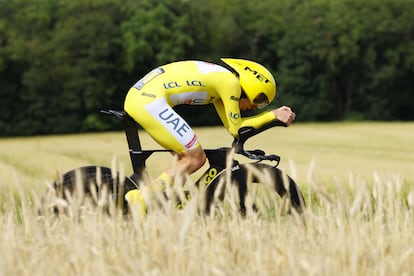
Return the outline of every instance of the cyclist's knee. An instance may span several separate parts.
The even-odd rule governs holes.
[[[185,159],[186,161],[182,160],[185,162],[189,162],[187,164],[187,170],[190,174],[196,171],[202,167],[205,164],[206,160],[206,156],[204,151],[201,147],[197,147],[197,148],[190,150],[183,154],[181,159]]]
[[[203,166],[205,164],[206,160],[206,155],[204,151],[201,147],[197,148],[200,149],[198,152],[195,162],[196,163],[195,165],[196,169],[194,170],[197,170]]]

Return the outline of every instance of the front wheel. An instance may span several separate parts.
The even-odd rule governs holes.
[[[231,183],[235,184],[237,187],[239,198],[240,211],[244,216],[246,213],[246,204],[245,202],[248,190],[252,183],[262,184],[266,184],[282,198],[287,198],[290,203],[290,206],[299,213],[301,213],[305,207],[305,203],[303,195],[295,181],[289,176],[279,169],[270,165],[261,163],[252,163],[250,164],[246,164],[236,165],[231,168],[231,173],[230,177]],[[218,199],[223,201],[224,195],[224,185],[222,185],[220,191],[217,190],[221,183],[226,184],[226,170],[224,172],[212,180],[210,184],[207,186],[206,195],[205,212],[210,213],[214,200]]]

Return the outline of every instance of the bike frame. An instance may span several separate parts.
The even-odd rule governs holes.
[[[264,151],[258,149],[254,150],[244,150],[244,143],[251,137],[267,129],[277,126],[287,126],[276,119],[259,128],[245,127],[238,130],[238,137],[234,139],[232,147],[225,147],[214,149],[204,149],[210,166],[194,184],[205,191],[205,200],[204,212],[209,213],[213,203],[218,196],[219,200],[224,200],[224,190],[220,189],[219,194],[216,193],[218,187],[225,187],[227,177],[230,176],[231,184],[235,184],[238,190],[240,211],[244,216],[246,212],[245,200],[248,188],[248,178],[252,181],[260,181],[257,175],[250,178],[249,175],[251,166],[260,171],[269,175],[271,179],[269,183],[281,198],[288,196],[292,205],[299,213],[305,205],[303,196],[294,180],[277,168],[281,158],[275,154],[265,155]],[[63,189],[72,194],[78,186],[78,172],[80,172],[85,194],[91,194],[94,188],[99,189],[100,185],[107,185],[117,201],[123,206],[124,212],[128,213],[128,204],[123,200],[126,193],[133,189],[140,189],[139,185],[144,182],[146,174],[146,160],[155,152],[171,152],[173,151],[164,149],[142,150],[139,134],[139,126],[125,111],[103,110],[102,113],[112,115],[123,121],[132,166],[133,174],[122,181],[114,174],[110,168],[101,166],[86,166],[74,169],[63,174],[62,179],[54,182],[54,187],[64,199],[67,193],[62,193]],[[232,155],[239,154],[253,160],[251,162],[239,162]],[[259,162],[264,160],[273,161],[274,165]],[[86,183],[95,183],[95,185],[83,185]],[[230,160],[230,168],[228,165]]]

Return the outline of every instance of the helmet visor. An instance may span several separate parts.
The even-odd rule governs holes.
[[[253,101],[253,104],[259,109],[261,109],[269,105],[269,100],[265,93],[259,93],[261,94],[257,95]]]

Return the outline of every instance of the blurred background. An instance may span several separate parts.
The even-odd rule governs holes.
[[[221,64],[220,57],[234,57],[254,60],[268,67],[274,75],[278,86],[277,95],[272,107],[289,104],[297,114],[297,121],[414,121],[414,0],[260,0],[254,1],[222,0],[0,0],[0,136],[19,136],[120,130],[120,123],[99,113],[99,109],[122,109],[124,97],[131,86],[154,67],[173,61],[188,59],[199,59]],[[221,124],[212,106],[188,107],[179,110],[192,126],[208,126]]]

